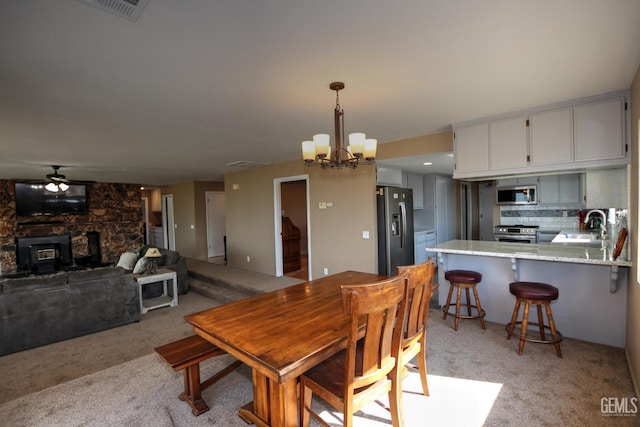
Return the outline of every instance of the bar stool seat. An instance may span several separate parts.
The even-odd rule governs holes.
[[[482,279],[481,273],[468,270],[450,270],[445,273],[445,279],[450,282],[450,287],[446,303],[442,309],[444,313],[443,319],[446,319],[447,315],[451,315],[455,317],[454,326],[454,330],[458,331],[459,319],[479,319],[483,330],[485,326],[484,318],[486,314],[481,305],[476,286]],[[457,297],[455,303],[455,313],[450,312],[451,301],[454,288],[457,288]],[[461,304],[461,292],[464,287],[466,298],[466,304]],[[461,314],[460,309],[461,305],[467,306],[467,315]],[[469,289],[473,290],[475,301],[475,306],[471,302]],[[475,314],[472,314],[472,309],[475,309]]]
[[[558,299],[559,293],[557,288],[549,284],[536,282],[512,282],[509,286],[510,293],[516,297],[516,302],[510,323],[505,326],[507,333],[507,338],[509,341],[517,324],[520,328],[518,353],[520,356],[524,348],[525,342],[529,342],[547,344],[554,344],[556,351],[558,357],[562,358],[560,343],[563,338],[562,334],[557,330],[550,306],[550,302]],[[537,307],[538,323],[528,323],[529,307],[531,303]],[[540,339],[531,336],[527,336],[527,329],[529,325],[537,326],[539,331]],[[524,303],[523,317],[521,321],[517,321],[520,307]],[[545,326],[542,311],[544,305],[548,320],[548,325]],[[550,340],[546,335],[545,331],[548,331],[552,334]]]

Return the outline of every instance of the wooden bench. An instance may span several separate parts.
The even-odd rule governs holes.
[[[193,415],[197,416],[209,410],[208,406],[201,397],[201,392],[231,372],[243,363],[238,360],[223,369],[202,383],[200,381],[200,362],[215,356],[226,354],[226,352],[198,335],[194,335],[156,348],[154,349],[166,363],[176,371],[184,370],[184,392],[180,394],[179,398],[187,403],[191,406]]]

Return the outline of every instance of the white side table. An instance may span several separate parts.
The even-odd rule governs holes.
[[[153,274],[135,274],[134,277],[138,285],[141,315],[152,309],[169,306],[178,306],[177,275],[175,271],[167,269],[158,269],[157,273]],[[142,296],[142,286],[158,282],[163,282],[163,293],[161,296],[144,300]],[[168,295],[168,281],[172,279],[173,297]]]

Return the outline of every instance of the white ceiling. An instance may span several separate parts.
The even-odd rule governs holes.
[[[318,132],[333,133],[334,94],[327,86],[336,79],[346,83],[339,100],[346,113],[346,132],[363,131],[381,143],[447,130],[455,122],[629,88],[640,62],[640,0],[405,0],[394,2],[386,0],[279,0],[257,1],[225,0],[151,0],[137,22],[131,22],[75,0],[0,1],[0,178],[44,178],[53,163],[66,166],[60,170],[70,179],[162,185],[191,180],[221,180],[223,173],[239,169],[224,165],[236,161],[276,163],[300,158],[300,142]]]

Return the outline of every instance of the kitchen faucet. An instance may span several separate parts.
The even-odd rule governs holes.
[[[586,214],[584,222],[586,224],[588,223],[590,215],[593,213],[597,213],[601,215],[602,216],[602,220],[600,224],[601,232],[601,238],[604,239],[606,238],[607,230],[605,225],[606,221],[606,214],[601,210],[591,210]]]

